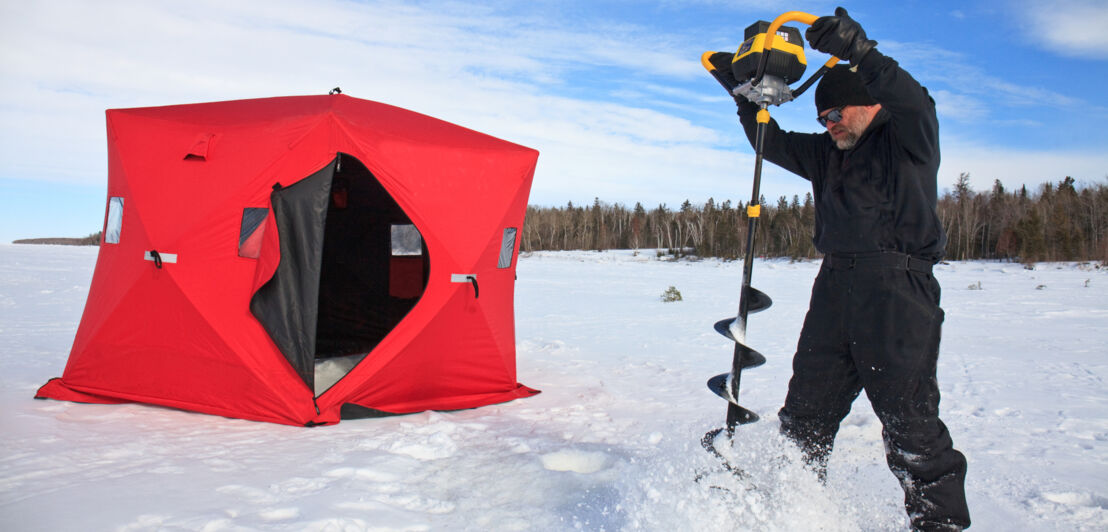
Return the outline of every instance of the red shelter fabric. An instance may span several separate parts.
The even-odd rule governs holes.
[[[538,393],[516,382],[513,300],[516,261],[498,262],[505,242],[518,254],[518,242],[504,240],[508,229],[521,230],[538,151],[396,107],[337,94],[324,96],[286,97],[107,111],[109,198],[123,198],[117,241],[109,242],[113,227],[106,227],[85,309],[64,373],[41,387],[36,397],[85,402],[141,402],[237,418],[300,425],[336,423],[347,405],[391,413],[477,407]],[[351,164],[364,169],[418,231],[427,260],[392,274],[406,279],[400,294],[411,308],[345,377],[326,390],[315,390],[305,378],[311,367],[297,366],[250,308],[260,289],[272,287],[280,265],[300,256],[308,266],[317,265],[322,230],[283,235],[273,199],[314,175],[323,195]],[[303,314],[311,325],[315,301],[309,292],[300,306],[270,306],[270,312]],[[306,224],[326,224],[328,210],[304,208]],[[304,336],[302,357],[312,355],[310,326],[289,331]],[[247,233],[248,217],[267,216]],[[377,273],[388,287],[389,271]]]

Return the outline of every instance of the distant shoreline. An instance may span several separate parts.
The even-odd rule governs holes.
[[[78,238],[41,238],[21,239],[12,241],[12,244],[28,244],[51,245],[91,246],[99,245],[100,235],[97,234],[86,237]]]

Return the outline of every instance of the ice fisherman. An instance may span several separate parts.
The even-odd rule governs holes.
[[[814,99],[823,133],[785,132],[773,120],[768,124],[764,144],[765,159],[812,182],[815,205],[814,245],[825,257],[814,283],[809,308],[797,346],[787,397],[779,413],[782,432],[797,443],[823,478],[836,433],[859,393],[865,391],[882,426],[887,463],[905,491],[905,506],[914,531],[958,531],[971,525],[964,487],[967,464],[940,418],[936,367],[944,312],[940,307],[940,288],[931,267],[943,257],[946,237],[936,211],[937,173],[940,161],[937,115],[934,102],[925,89],[893,59],[879,52],[860,26],[841,6],[833,16],[819,17],[804,34],[812,48],[850,62],[834,66],[819,82]],[[754,144],[758,106],[739,97],[739,115],[746,134]]]

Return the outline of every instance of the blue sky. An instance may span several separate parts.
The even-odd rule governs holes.
[[[747,24],[791,10],[830,15],[837,2],[771,0],[386,2],[324,0],[235,2],[206,0],[137,2],[59,0],[3,3],[0,7],[0,242],[29,237],[88,235],[102,227],[106,198],[105,109],[301,94],[321,94],[338,85],[349,95],[405,107],[538,149],[541,153],[530,203],[541,205],[593,202],[678,206],[682,201],[748,200],[754,156],[741,133],[731,101],[698,63],[703,50],[735,50]],[[1108,2],[1101,0],[972,0],[958,1],[859,1],[845,5],[885,53],[899,60],[935,97],[940,112],[942,161],[939,188],[949,188],[960,173],[969,172],[973,188],[986,191],[999,178],[1009,189],[1072,177],[1087,185],[1108,180],[1108,97]],[[784,128],[818,131],[810,93],[771,112]],[[762,191],[769,198],[807,192],[807,182],[767,165]],[[809,73],[826,58],[809,50]]]

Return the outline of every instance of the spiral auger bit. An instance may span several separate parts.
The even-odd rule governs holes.
[[[755,161],[752,198],[747,208],[748,224],[745,247],[742,287],[737,317],[720,320],[714,325],[717,331],[734,342],[733,358],[731,371],[708,379],[708,388],[728,402],[726,426],[706,433],[701,441],[702,447],[721,460],[724,470],[742,478],[747,475],[732,463],[715,447],[716,438],[723,432],[732,440],[737,426],[758,421],[758,415],[738,404],[741,370],[761,366],[766,360],[763,355],[746,345],[747,315],[770,308],[772,302],[767,295],[751,287],[755,235],[760,211],[760,184],[765,135],[770,119],[769,106],[782,104],[795,99],[838,62],[838,58],[832,57],[811,76],[794,90],[788,86],[803,76],[806,65],[801,34],[797,28],[782,26],[786,22],[795,21],[811,25],[818,17],[803,12],[791,11],[778,16],[772,23],[760,21],[746,28],[743,42],[735,54],[706,51],[701,57],[701,63],[738,103],[749,101],[758,105],[754,143]],[[703,473],[697,476],[698,482],[707,475]]]
[[[701,441],[702,446],[721,461],[725,470],[742,477],[742,471],[733,465],[715,446],[715,442],[720,433],[726,431],[728,439],[732,438],[737,426],[758,421],[759,417],[756,413],[739,405],[738,400],[742,370],[760,366],[766,362],[766,358],[760,353],[745,344],[746,319],[742,316],[762,311],[772,306],[772,300],[764,293],[749,286],[744,286],[739,308],[745,307],[745,314],[741,309],[739,316],[718,321],[714,325],[715,330],[734,342],[732,370],[728,373],[723,373],[710,378],[707,383],[709,389],[728,402],[726,426],[706,432]]]

